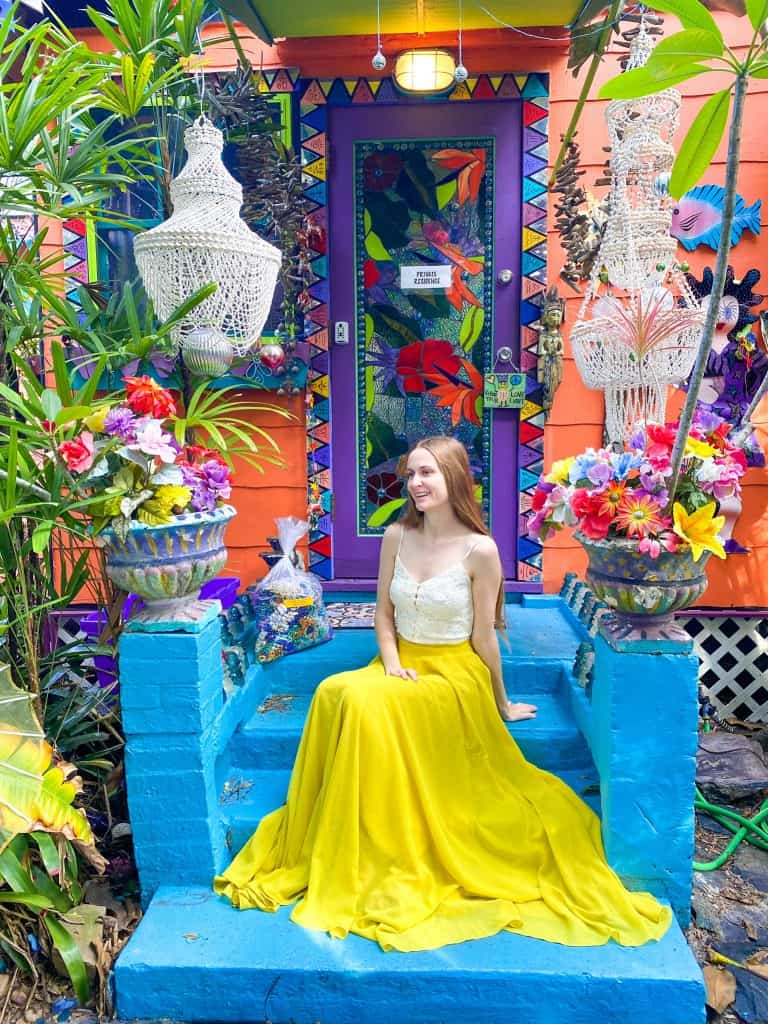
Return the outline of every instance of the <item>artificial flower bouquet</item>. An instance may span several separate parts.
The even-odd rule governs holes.
[[[686,443],[681,474],[673,496],[669,492],[672,452],[679,425],[648,424],[645,429],[638,429],[625,444],[625,452],[588,449],[582,454],[555,462],[549,473],[541,476],[532,500],[533,514],[529,522],[529,535],[542,540],[554,532],[573,525],[589,540],[624,538],[635,542],[639,551],[657,559],[662,550],[673,552],[688,544],[696,562],[705,550],[725,559],[725,550],[718,535],[726,518],[718,514],[720,501],[740,494],[742,477],[748,464],[744,452],[727,438],[732,426],[711,412],[696,413]]]
[[[54,441],[50,457],[62,464],[71,476],[73,493],[82,499],[82,511],[91,520],[94,534],[108,527],[124,540],[133,520],[148,525],[163,525],[182,513],[211,511],[228,499],[231,493],[231,469],[219,453],[200,446],[180,444],[174,433],[175,401],[172,393],[147,376],[124,378],[125,400],[105,402],[79,422],[68,423],[67,440]]]

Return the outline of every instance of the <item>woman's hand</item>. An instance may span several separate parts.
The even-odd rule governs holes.
[[[508,700],[497,706],[502,719],[507,722],[511,722],[536,718],[537,706],[526,703],[515,703]]]
[[[417,678],[417,670],[404,668],[399,662],[389,665],[385,665],[385,675],[399,677],[405,679],[409,678],[415,681]]]

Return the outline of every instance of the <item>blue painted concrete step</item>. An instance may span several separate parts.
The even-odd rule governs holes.
[[[383,953],[375,943],[352,935],[341,941],[302,928],[289,921],[290,907],[273,914],[236,910],[205,888],[162,888],[157,892],[142,922],[115,966],[117,1013],[124,1018],[170,1017],[178,1021],[307,1024],[464,1024],[468,1021],[501,1024],[519,1021],[529,1024],[599,1024],[704,1024],[704,996],[700,972],[676,922],[662,940],[634,950],[613,945],[573,949],[507,933],[426,953]]]
[[[222,815],[228,827],[228,844],[233,853],[237,852],[251,836],[262,817],[285,803],[290,776],[290,769],[273,770],[231,771],[219,786]],[[601,811],[598,775],[594,768],[561,770],[555,773],[575,791],[599,815]]]
[[[517,617],[510,621],[509,650],[501,643],[502,668],[510,696],[522,692],[533,693],[560,692],[562,685],[562,672],[572,665],[576,647],[562,639],[554,642],[553,635],[556,624],[552,618],[545,619],[541,612],[533,612],[539,624],[528,633],[517,626]],[[299,652],[263,666],[266,683],[273,693],[289,687],[291,693],[312,693],[321,680],[331,674],[363,667],[378,653],[373,629],[337,630],[332,640],[325,644]]]
[[[288,768],[293,764],[311,698],[309,694],[287,691],[268,695],[259,707],[268,710],[258,711],[234,734],[230,748],[231,764],[237,768],[259,769]],[[536,703],[539,709],[537,719],[512,723],[507,727],[527,759],[545,770],[589,765],[591,761],[587,746],[563,698],[552,694],[527,693],[514,695],[518,701]]]

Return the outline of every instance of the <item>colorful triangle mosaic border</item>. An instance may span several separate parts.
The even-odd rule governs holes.
[[[527,536],[527,520],[531,513],[531,496],[543,467],[543,417],[540,404],[541,388],[537,380],[535,351],[538,334],[531,326],[538,320],[546,278],[546,184],[548,153],[548,112],[549,78],[543,73],[472,76],[449,97],[455,102],[523,100],[522,162],[523,224],[521,243],[522,296],[521,315],[522,370],[527,374],[527,401],[521,412],[519,462],[520,488],[518,554],[518,579],[527,583],[541,582],[542,547]],[[311,201],[313,223],[327,227],[327,106],[363,103],[396,104],[403,101],[388,79],[299,79],[289,74],[291,86],[298,99],[302,161],[306,196]],[[309,385],[314,404],[307,430],[308,486],[319,489],[324,509],[330,510],[330,422],[328,359],[327,259],[324,249],[311,260],[315,279],[310,292],[317,302],[308,319],[319,328],[310,338],[310,364]],[[324,515],[310,538],[310,563],[313,572],[325,579],[333,578],[333,541],[330,515]],[[285,86],[285,78],[274,77],[269,84]]]

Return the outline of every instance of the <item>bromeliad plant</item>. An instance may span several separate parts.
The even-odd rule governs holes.
[[[670,504],[672,455],[679,424],[666,425],[650,424],[634,433],[622,453],[590,448],[578,456],[557,461],[548,474],[542,476],[533,497],[534,512],[528,528],[532,536],[543,539],[567,526],[576,526],[583,536],[591,540],[623,538],[635,542],[638,551],[657,559],[662,550],[674,552],[688,545],[696,562],[706,550],[723,559],[726,554],[718,535],[725,518],[718,514],[720,501],[740,495],[740,480],[746,468],[745,454],[728,440],[730,424],[711,413],[698,414],[686,439],[682,469],[674,496]]]

